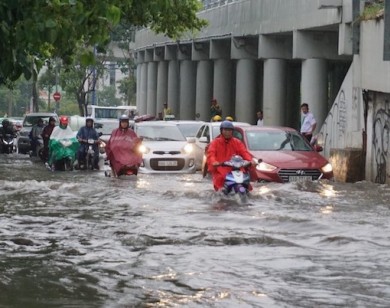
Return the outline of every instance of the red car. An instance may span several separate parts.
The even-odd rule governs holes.
[[[248,127],[235,127],[236,131],[242,134],[241,139],[255,159],[260,161],[256,168],[252,168],[251,177],[252,181],[269,182],[281,182],[279,183],[326,179],[333,180],[333,172],[331,164],[321,155],[318,152],[323,150],[318,146],[312,146],[299,132],[292,128],[286,127],[266,127],[250,126]],[[236,138],[240,135],[236,133]]]

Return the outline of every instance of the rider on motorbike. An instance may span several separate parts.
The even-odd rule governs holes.
[[[29,135],[30,139],[31,149],[31,156],[37,156],[37,148],[39,141],[39,139],[44,128],[44,123],[42,118],[38,118],[37,122],[32,128]]]
[[[245,160],[250,161],[252,160],[252,156],[247,150],[244,144],[238,139],[233,136],[234,127],[232,122],[226,120],[221,123],[220,128],[221,134],[217,137],[211,142],[207,151],[207,157],[208,171],[211,173],[213,181],[214,188],[217,192],[222,189],[224,185],[226,175],[227,175],[232,168],[225,166],[221,166],[221,163],[230,160],[233,155],[239,155]]]
[[[13,136],[14,138],[16,135],[16,131],[11,123],[8,119],[4,119],[2,122],[2,127],[0,127],[0,145],[2,154],[5,151],[3,147],[3,141],[6,137],[8,134]]]
[[[2,127],[0,127],[0,137],[2,137],[7,134],[15,135],[16,131],[11,123],[8,119],[4,119],[2,122]]]
[[[98,148],[99,140],[99,136],[97,132],[94,127],[94,121],[92,117],[87,117],[85,126],[81,127],[78,132],[76,136],[77,140],[81,143],[77,155],[79,169],[85,168],[85,162],[87,151],[89,146],[88,141],[92,139],[95,142],[92,146],[94,152],[94,156],[93,163],[94,169],[99,169],[99,153]]]
[[[120,175],[126,170],[132,169],[132,174],[137,174],[138,168],[142,161],[142,155],[137,152],[137,146],[140,142],[140,140],[137,136],[135,132],[129,127],[129,117],[126,115],[122,115],[119,120],[119,128],[113,130],[111,136],[106,145],[105,149],[107,156],[107,158],[110,162],[112,175],[116,177]]]
[[[75,132],[68,126],[68,118],[65,116],[61,116],[59,120],[59,125],[54,128],[51,134],[49,142],[49,164],[52,170],[56,170],[56,163],[65,160],[69,160],[70,164],[71,164],[70,168],[72,168],[79,145],[79,144],[75,136]]]

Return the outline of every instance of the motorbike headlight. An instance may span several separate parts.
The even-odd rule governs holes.
[[[191,144],[186,144],[183,149],[184,153],[188,154],[192,153],[193,149],[193,145]]]
[[[328,163],[322,167],[321,170],[323,173],[328,173],[333,171],[332,165],[329,163]]]
[[[106,143],[104,141],[100,141],[99,146],[99,153],[104,154],[102,153],[106,153],[105,152]]]
[[[138,151],[142,154],[147,154],[150,150],[149,148],[142,144],[140,146],[139,144]]]
[[[263,172],[271,172],[278,168],[270,164],[263,162],[259,162],[261,163],[257,164],[256,169]]]

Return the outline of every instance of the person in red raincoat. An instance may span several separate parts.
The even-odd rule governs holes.
[[[252,160],[252,156],[247,150],[244,144],[237,138],[233,137],[233,133],[234,127],[232,122],[228,121],[223,121],[220,126],[221,134],[211,142],[207,151],[207,158],[208,170],[212,176],[214,188],[217,191],[223,188],[224,183],[226,175],[230,172],[231,168],[224,166],[220,166],[221,163],[230,160],[233,155],[239,155],[245,160],[250,161]]]
[[[112,130],[111,136],[106,145],[105,150],[112,169],[113,176],[117,177],[123,173],[128,174],[127,171],[131,169],[131,173],[136,175],[138,171],[139,166],[142,161],[142,154],[137,151],[138,145],[141,141],[137,136],[135,132],[129,127],[129,117],[126,115],[122,115],[119,120],[119,128]]]

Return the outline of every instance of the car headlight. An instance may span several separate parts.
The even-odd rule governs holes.
[[[150,149],[144,145],[142,143],[140,146],[139,144],[138,150],[141,154],[145,154],[149,153]]]
[[[193,149],[193,145],[191,144],[186,144],[183,149],[183,151],[187,154],[188,154],[192,153]]]
[[[256,168],[258,171],[267,172],[271,172],[278,168],[270,164],[263,162],[259,162],[261,163],[257,164]]]
[[[322,167],[321,170],[323,173],[328,173],[333,171],[332,165],[329,163],[328,163]]]

